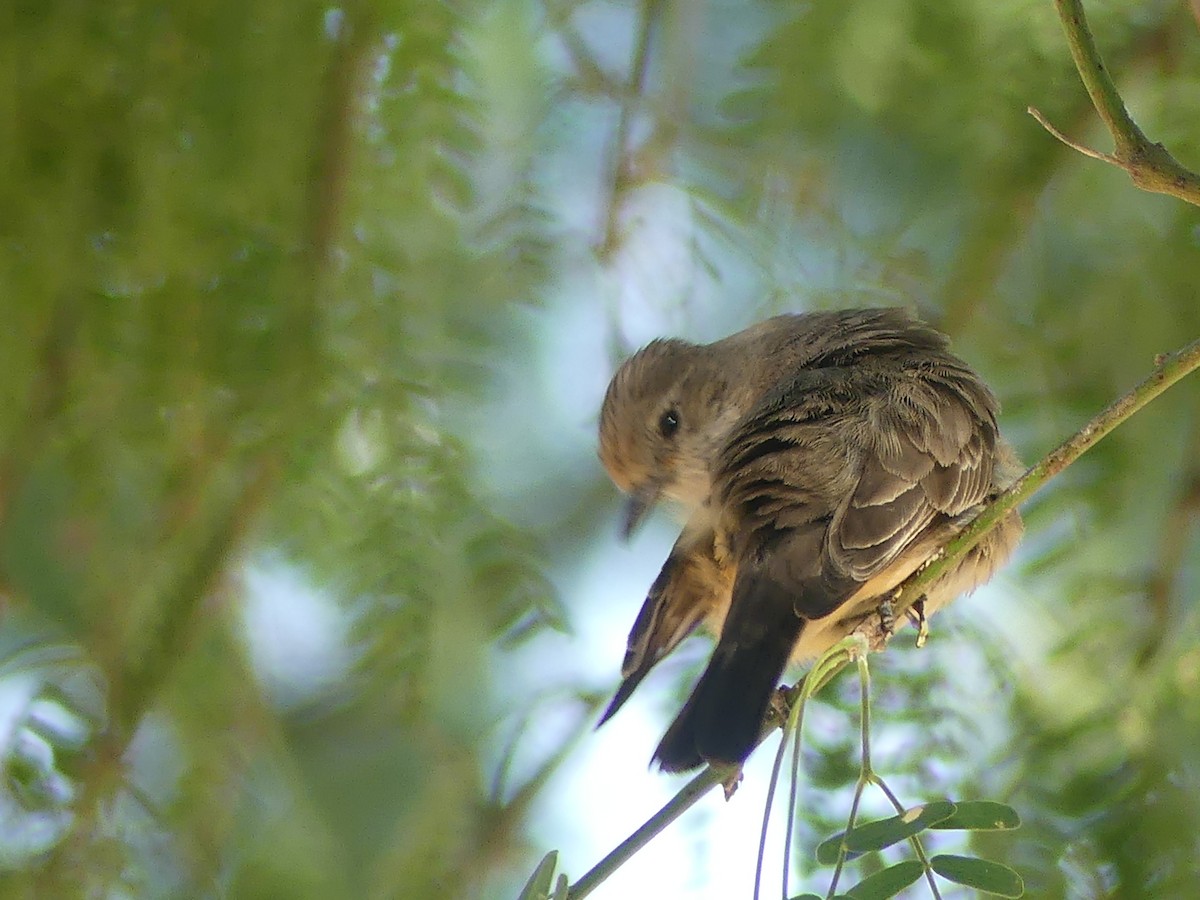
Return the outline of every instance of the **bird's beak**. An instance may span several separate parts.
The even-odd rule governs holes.
[[[622,539],[629,540],[642,523],[661,495],[661,485],[652,479],[634,490],[627,501],[625,509],[625,517],[622,529]]]

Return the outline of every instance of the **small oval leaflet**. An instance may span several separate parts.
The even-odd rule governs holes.
[[[846,895],[854,900],[885,900],[895,896],[922,876],[924,869],[917,860],[905,860],[873,874],[864,879],[846,891]]]
[[[867,852],[881,849],[908,838],[952,816],[957,808],[950,801],[935,801],[906,811],[904,814],[860,825],[845,835],[846,848],[853,852]]]
[[[1018,898],[1024,895],[1024,885],[1022,879],[1014,870],[1000,863],[979,858],[947,854],[932,857],[930,864],[935,873],[946,879],[992,895],[1009,898]]]
[[[931,826],[932,829],[945,830],[951,829],[977,831],[1010,830],[1020,827],[1021,821],[1017,811],[1008,805],[993,801],[977,800],[975,801],[955,801],[956,811],[950,817]]]

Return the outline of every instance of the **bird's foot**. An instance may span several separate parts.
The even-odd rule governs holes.
[[[789,688],[780,684],[772,694],[769,704],[767,720],[774,722],[786,722],[791,712],[791,703],[789,699]]]
[[[894,635],[896,623],[895,612],[893,602],[896,595],[887,597],[880,601],[877,609],[880,625],[880,630],[885,644]]]
[[[728,774],[722,779],[721,784],[723,789],[725,800],[728,801],[734,796],[743,778],[743,771],[741,766],[732,766]]]
[[[926,616],[925,605],[925,598],[921,597],[907,611],[907,616],[918,629],[918,634],[916,640],[916,646],[921,649],[925,644],[929,635],[928,621]]]

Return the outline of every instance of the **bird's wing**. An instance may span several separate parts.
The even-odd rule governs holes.
[[[992,489],[992,469],[997,437],[994,398],[965,368],[946,363],[920,372],[867,366],[805,370],[762,403],[738,425],[725,448],[715,481],[737,527],[740,553],[773,560],[761,574],[797,585],[797,613],[808,619],[828,614],[856,586],[887,569],[922,532],[983,502]]]
[[[868,404],[860,437],[855,488],[833,514],[826,545],[829,563],[861,583],[891,566],[927,527],[960,515],[986,499],[992,488],[997,432],[994,417],[994,401],[981,407],[955,383],[923,380],[900,380]],[[974,378],[963,387],[979,387]],[[990,393],[981,396],[990,402]]]
[[[629,634],[626,653],[622,666],[623,681],[600,721],[601,725],[620,708],[647,673],[716,610],[726,605],[733,578],[733,571],[717,561],[714,550],[714,535],[710,528],[697,536],[686,530],[677,542],[652,586]]]

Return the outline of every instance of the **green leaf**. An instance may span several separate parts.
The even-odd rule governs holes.
[[[550,851],[545,855],[519,895],[517,900],[550,900],[551,894],[551,885],[557,863],[557,851]],[[559,893],[556,889],[555,894],[555,900],[557,900]]]
[[[553,896],[550,900],[568,900],[568,895],[569,883],[566,874],[560,874],[558,878]]]
[[[974,857],[944,854],[935,856],[931,860],[931,866],[935,872],[948,880],[997,896],[1015,898],[1024,896],[1024,884],[1018,873],[1003,864]]]
[[[904,814],[866,823],[853,829],[844,836],[844,842],[848,852],[859,853],[879,850],[904,840],[952,816],[955,811],[955,805],[948,801],[936,801],[931,803],[909,809]],[[821,859],[821,851],[829,841],[825,841],[818,850],[818,858]]]
[[[805,893],[803,894],[794,896],[789,900],[824,900],[824,898],[820,895],[812,893]]]
[[[833,865],[837,863],[842,846],[842,842],[845,832],[840,832],[817,845],[816,854],[817,861],[823,865]],[[847,852],[846,859],[851,860],[862,854]]]
[[[1008,805],[997,802],[980,800],[955,802],[956,810],[950,817],[934,824],[931,828],[941,830],[968,830],[972,831],[1011,830],[1020,827],[1021,821],[1018,812]]]
[[[894,896],[920,878],[923,872],[922,864],[915,860],[905,860],[871,875],[846,891],[846,895],[854,900],[885,900]]]

